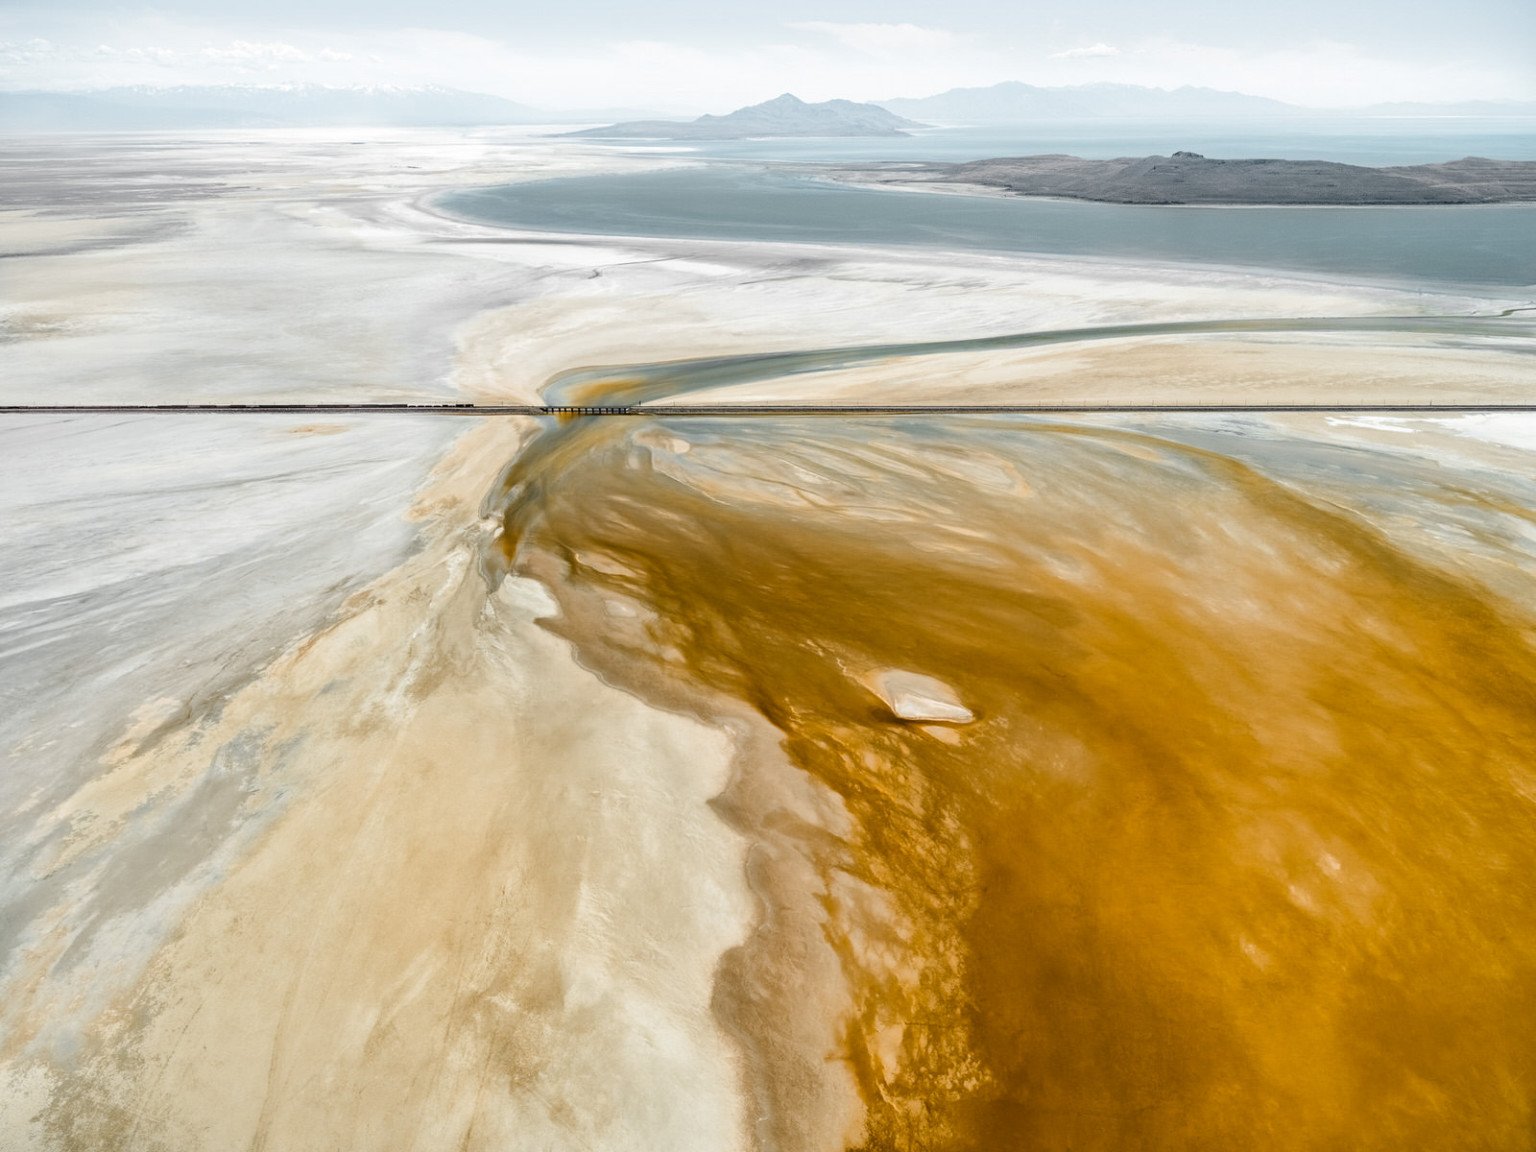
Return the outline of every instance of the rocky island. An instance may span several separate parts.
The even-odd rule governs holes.
[[[1316,160],[1216,159],[1181,150],[1168,156],[1095,160],[1060,154],[991,159],[962,163],[890,163],[840,170],[839,177],[867,184],[954,191],[973,190],[1023,196],[1056,197],[1125,204],[1168,205],[1397,205],[1480,204],[1536,201],[1536,161],[1509,161],[1470,157],[1445,163],[1387,167],[1371,167]]]
[[[570,137],[621,139],[726,140],[759,137],[892,137],[909,135],[907,130],[923,126],[876,105],[843,100],[808,103],[789,93],[724,115],[704,115],[692,121],[644,120],[627,122],[561,134]]]

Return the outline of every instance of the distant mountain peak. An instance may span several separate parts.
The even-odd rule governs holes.
[[[777,97],[721,115],[708,114],[691,121],[646,120],[626,122],[563,135],[580,137],[631,139],[736,139],[760,137],[886,137],[907,135],[906,129],[922,126],[877,105],[837,99],[810,104],[789,92]]]
[[[1267,97],[1195,85],[1166,88],[1100,81],[1068,86],[1039,86],[1012,80],[984,87],[955,88],[929,97],[881,100],[878,104],[903,115],[955,123],[1019,123],[1037,120],[1093,119],[1158,119],[1167,121],[1275,116],[1316,118],[1343,115],[1364,116],[1485,116],[1536,117],[1536,102],[1476,101],[1445,104],[1379,104],[1332,110],[1293,105]]]
[[[1042,119],[1147,118],[1153,117],[1169,119],[1295,113],[1301,110],[1268,98],[1195,86],[1166,89],[1102,81],[1070,86],[1052,87],[1036,86],[1020,81],[1007,81],[987,87],[957,88],[925,98],[884,100],[880,105],[902,114],[930,119],[969,122],[1015,122]]]

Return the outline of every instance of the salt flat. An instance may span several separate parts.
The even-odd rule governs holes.
[[[1482,628],[1518,687],[1530,604],[1530,420],[1332,422],[1319,418],[819,426],[341,417],[28,417],[0,423],[0,664],[7,707],[0,729],[0,1145],[19,1148],[836,1148],[902,1134],[943,1147],[973,1091],[1004,1108],[1022,1075],[985,1030],[924,1040],[918,1010],[954,1017],[984,956],[974,925],[1017,932],[1017,907],[983,903],[977,871],[1006,858],[998,828],[953,785],[976,765],[1018,764],[1030,787],[1079,813],[1061,825],[1118,857],[1147,900],[1136,912],[1093,884],[1080,923],[1106,926],[1095,962],[1185,980],[1180,955],[1220,972],[1212,1012],[1242,1012],[1272,963],[1271,1013],[1228,1031],[1233,1066],[1261,1070],[1179,1098],[1196,1111],[1224,1098],[1313,1102],[1319,1089],[1281,1026],[1321,956],[1340,1005],[1361,988],[1346,960],[1376,950],[1421,977],[1493,963],[1481,933],[1500,913],[1486,861],[1525,858],[1528,836],[1487,810],[1535,794],[1515,759],[1519,695],[1493,694],[1465,638]],[[672,360],[1164,320],[1493,313],[1523,301],[1219,270],[860,247],[520,234],[446,217],[431,198],[443,188],[679,163],[506,133],[225,134],[35,145],[0,222],[4,402],[531,400],[558,373],[590,368],[599,393]],[[1513,340],[1231,336],[906,359],[695,391],[691,399],[1007,399],[1027,395],[1311,397],[1522,394],[1528,356]],[[1377,826],[1432,837],[1428,809],[1393,807],[1389,751],[1432,768],[1426,749],[1316,701],[1339,651],[1401,729],[1430,714],[1458,731],[1480,699],[1500,736],[1491,768],[1442,793],[1478,859],[1444,841],[1445,881],[1431,886],[1352,822],[1350,798],[1307,782],[1304,749],[1344,777],[1350,740],[1369,746]],[[1072,975],[1062,1005],[1162,1023],[1126,1074],[1051,1081],[1032,1132],[1107,1149],[1132,1130],[1099,1124],[1122,1089],[1139,1101],[1147,1147],[1178,1146],[1143,1072],[1206,1021],[1139,985],[1117,994]],[[1069,711],[1098,692],[1191,780],[1241,791],[1245,756],[1285,783],[1219,828],[1177,804],[1199,859],[1146,854],[1136,801],[1157,789],[1102,711]],[[1498,1024],[1525,985],[1523,943],[1505,984],[1488,975],[1463,1004],[1496,1074],[1520,1076],[1526,1050]],[[1307,1018],[1339,1084],[1391,1068],[1351,1054],[1379,1034],[1323,1007]],[[976,723],[899,726],[868,687],[895,671]],[[1457,906],[1459,930],[1432,965],[1413,969],[1398,928]],[[1071,668],[1044,712],[1005,688],[1080,644],[1102,656]],[[1011,814],[1075,876],[1092,861],[1006,788]],[[1394,1079],[1430,1138],[1467,1116]],[[1020,949],[1037,981],[1079,942],[1066,917],[1049,921],[1060,951]],[[1161,921],[1153,912],[1214,860],[1224,880]],[[1415,643],[1445,658],[1451,704],[1415,671]],[[1176,715],[1213,721],[1198,755],[1177,759]],[[1321,1120],[1257,1147],[1326,1147],[1334,1121]],[[1477,742],[1446,737],[1443,762],[1472,774]],[[1001,1017],[1058,1034],[1047,1000]],[[1208,714],[1170,704],[1192,682],[1220,703]],[[1521,1128],[1507,1109],[1487,1122],[1490,1147]],[[987,590],[1007,611],[971,618],[967,594]],[[1066,908],[1063,891],[1024,885],[1038,908]],[[838,775],[865,754],[873,792]],[[1060,603],[1031,625],[1023,593]],[[1127,640],[1139,589],[1152,622]]]

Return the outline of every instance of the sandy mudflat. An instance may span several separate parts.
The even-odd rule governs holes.
[[[1258,340],[1235,335],[1201,337],[1128,339],[1067,348],[940,354],[795,375],[691,393],[656,404],[755,403],[860,403],[872,396],[893,404],[1215,404],[1220,405],[1529,403],[1531,398],[1529,355],[1516,342],[1488,341],[1476,348],[1446,348],[1438,341],[1399,335],[1389,340],[1369,335]]]
[[[334,623],[290,647],[216,709],[143,743],[154,716],[108,753],[99,776],[34,817],[35,870],[71,876],[73,894],[37,919],[8,976],[7,1051],[19,1062],[83,1042],[70,1061],[51,1064],[42,1146],[123,1147],[160,1140],[178,1147],[223,1148],[261,1138],[281,1147],[414,1147],[497,1146],[547,1127],[550,1138],[614,1139],[639,1103],[659,1112],[657,1135],[728,1147],[739,1127],[732,1056],[709,1016],[710,975],[719,953],[745,933],[749,915],[738,841],[705,804],[724,784],[727,738],[599,685],[534,620],[553,609],[536,585],[512,579],[491,594],[480,574],[478,501],[525,430],[505,421],[476,429],[457,445],[418,505],[426,540],[408,563],[349,600]],[[162,868],[124,876],[114,860],[191,854],[204,851],[169,888],[145,890]],[[175,936],[154,950],[143,939],[164,903],[175,904]],[[96,1016],[116,982],[126,982],[120,1009]],[[85,912],[105,902],[116,918],[99,925]],[[213,819],[225,824],[193,839],[190,829]],[[505,1076],[519,1076],[524,1090],[508,1094]]]
[[[1485,931],[1503,910],[1489,861],[1527,859],[1523,826],[1487,816],[1536,795],[1517,758],[1530,605],[1530,420],[1264,418],[931,426],[397,420],[377,417],[6,418],[0,648],[11,717],[0,728],[0,1146],[21,1149],[659,1149],[945,1147],[1004,1130],[1083,1147],[1177,1147],[1189,1115],[1251,1147],[1322,1148],[1369,1111],[1360,1085],[1379,1084],[1411,1137],[1481,1122],[1490,1148],[1525,1128],[1499,1100],[1477,1117],[1434,1103],[1448,1075],[1440,1020],[1473,1021],[1461,1059],[1520,1091],[1527,1050],[1507,1029],[1528,989],[1523,941],[1499,980]],[[1226,272],[831,247],[516,235],[444,219],[428,203],[434,189],[639,163],[597,149],[496,136],[404,133],[350,143],[322,134],[204,138],[155,161],[189,181],[130,181],[142,144],[68,143],[11,190],[2,249],[6,401],[532,399],[559,372],[683,359],[1124,323],[1226,318],[1486,313],[1519,303]],[[697,399],[957,400],[1077,397],[1269,400],[1521,397],[1527,355],[1500,339],[1224,335],[912,358],[720,387]],[[1360,1001],[1371,954],[1402,964],[1420,1005],[1453,969],[1466,996],[1395,1014],[1428,1039],[1394,1064],[1392,1029],[1338,1007]],[[1001,1001],[999,1020],[1054,1044],[1014,1045],[956,1008],[1008,985],[1057,991]],[[1423,805],[1393,802],[1392,763],[1464,773]],[[1159,852],[1155,763],[1177,766],[1181,852]],[[970,779],[1012,765],[993,797],[1032,839],[1011,845]],[[1404,929],[1440,916],[1456,930],[1421,964]],[[1403,737],[1335,706],[1366,684]],[[1328,790],[1358,755],[1374,781],[1363,797]],[[1511,688],[1494,690],[1466,637],[1493,645]],[[1478,707],[1501,740],[1491,751],[1456,735]],[[869,684],[921,686],[905,718]],[[1441,871],[1394,852],[1414,837],[1435,845]],[[1119,1064],[1101,1058],[1109,1033],[1146,1040]],[[1413,651],[1434,651],[1450,695],[1422,676]],[[1181,999],[1193,967],[1222,979]],[[1122,901],[1095,853],[1140,895]],[[1315,1119],[1253,1126],[1264,1109]],[[1182,747],[1178,716],[1203,734]]]

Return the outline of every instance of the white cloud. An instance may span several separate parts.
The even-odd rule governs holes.
[[[41,39],[33,39],[25,42],[0,42],[0,63],[22,67],[0,69],[6,74],[29,76],[41,75],[46,83],[55,75],[77,73],[116,64],[132,67],[159,67],[175,66],[183,60],[184,54],[174,48],[161,45],[145,44],[122,47],[104,44],[89,46],[57,44]],[[103,65],[102,60],[112,64]]]
[[[132,64],[148,65],[158,68],[176,68],[181,66],[185,58],[185,53],[173,47],[162,45],[144,45],[126,48],[119,54],[120,58]]]
[[[1036,82],[1050,84],[1104,80],[1161,87],[1200,86],[1243,92],[1316,107],[1342,107],[1394,100],[1448,101],[1485,98],[1530,98],[1533,93],[1529,78],[1501,77],[1483,66],[1453,59],[1433,63],[1376,56],[1350,43],[1323,40],[1253,52],[1159,37],[1124,47],[1117,54],[1053,54],[1062,64],[1040,68]]]
[[[310,55],[296,46],[285,42],[258,42],[235,40],[224,46],[206,46],[200,52],[205,59],[218,63],[229,63],[248,70],[272,70],[291,64],[307,62],[311,59]]]
[[[8,88],[68,88],[87,89],[134,84],[323,83],[392,83],[390,53],[376,53],[374,62],[359,61],[356,53],[334,43],[334,38],[300,34],[232,37],[215,29],[191,26],[159,17],[81,28],[95,34],[74,43],[65,38],[0,40],[0,84]],[[118,34],[113,39],[101,40],[104,29]]]
[[[0,41],[0,62],[15,63],[32,63],[52,59],[58,55],[58,51],[54,45],[46,39],[33,38],[25,41]]]
[[[1077,59],[1111,57],[1120,55],[1120,49],[1102,42],[1087,46],[1069,49],[1050,54],[1052,59]]]
[[[889,58],[950,50],[959,38],[951,31],[906,23],[840,23],[820,21],[793,22],[785,26],[793,30],[827,36],[851,49],[874,57]]]

